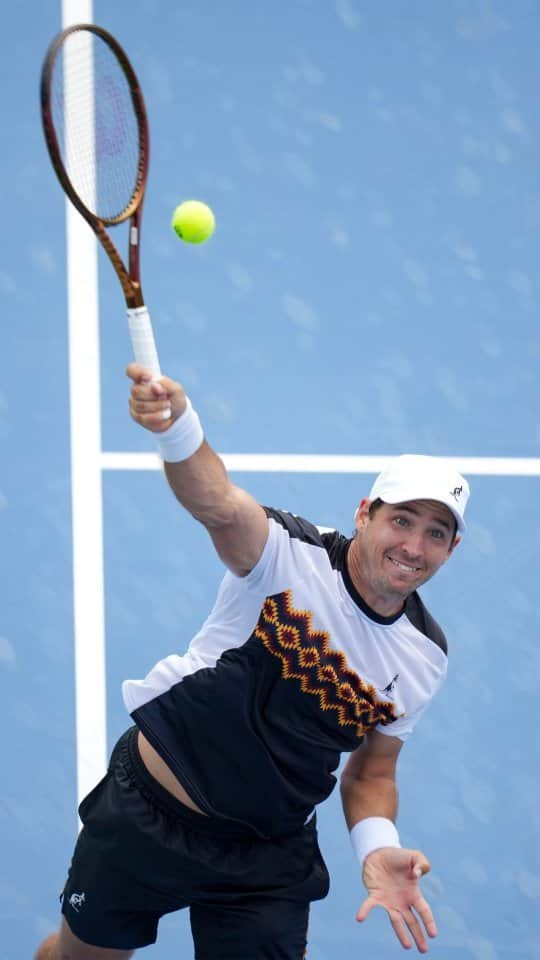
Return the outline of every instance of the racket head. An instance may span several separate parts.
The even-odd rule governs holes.
[[[135,73],[123,48],[106,30],[93,24],[77,24],[64,29],[52,40],[45,57],[41,77],[41,111],[44,133],[52,165],[64,190],[74,205],[98,233],[103,226],[113,226],[140,214],[148,175],[149,157],[148,125],[143,96]]]

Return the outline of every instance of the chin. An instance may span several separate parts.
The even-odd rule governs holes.
[[[414,579],[416,580],[397,580],[390,584],[389,585],[390,590],[400,595],[405,598],[415,591],[422,584],[422,580]]]

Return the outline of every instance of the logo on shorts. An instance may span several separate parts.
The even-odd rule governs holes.
[[[70,897],[68,901],[69,905],[77,912],[80,912],[80,908],[84,905],[85,901],[85,896],[84,892],[82,893],[73,893]]]

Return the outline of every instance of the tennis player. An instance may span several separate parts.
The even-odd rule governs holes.
[[[356,918],[363,922],[375,905],[385,908],[400,945],[427,952],[427,937],[437,936],[435,921],[418,881],[431,867],[422,851],[401,848],[397,827],[396,768],[399,752],[445,677],[447,658],[446,638],[416,592],[450,557],[460,540],[469,490],[467,481],[442,459],[407,455],[392,460],[357,507],[353,539],[286,512],[261,505],[230,481],[222,461],[205,440],[200,422],[182,387],[166,377],[153,384],[147,371],[131,363],[131,417],[156,435],[168,483],[181,505],[206,528],[227,570],[211,613],[182,656],[175,653],[158,662],[144,679],[124,681],[123,698],[134,723],[114,746],[107,775],[79,805],[83,824],[62,896],[62,927],[39,948],[35,960],[122,960],[156,939],[159,919],[166,913],[189,907],[196,960],[301,960],[306,953],[309,904],[328,894],[328,874],[318,846],[315,809],[333,790],[341,752],[350,754],[340,781],[344,813],[367,893]]]

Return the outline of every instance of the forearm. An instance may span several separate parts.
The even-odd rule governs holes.
[[[259,560],[268,536],[268,520],[264,510],[253,497],[230,481],[223,461],[205,440],[199,419],[181,385],[163,376],[159,381],[151,381],[148,371],[136,364],[129,364],[127,374],[134,381],[130,396],[130,412],[134,420],[156,435],[159,455],[164,465],[165,475],[176,498],[189,513],[206,527],[223,562],[238,576],[246,576]]]
[[[383,817],[395,822],[397,817],[398,805],[398,792],[395,780],[383,777],[354,777],[344,774],[341,779],[340,789],[344,813],[349,831],[358,822],[369,817]]]
[[[179,413],[166,429],[158,431],[158,452],[164,464],[165,474],[173,493],[185,509],[206,526],[210,528],[230,523],[235,513],[235,489],[230,481],[223,461],[205,440],[203,429],[197,413],[181,387],[172,383],[171,408],[174,417],[174,402]],[[154,389],[163,386],[159,383]]]

